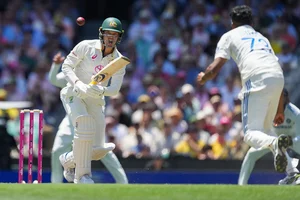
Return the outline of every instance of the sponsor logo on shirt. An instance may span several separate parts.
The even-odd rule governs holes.
[[[97,74],[100,70],[101,71],[104,67],[105,66],[99,65],[94,68],[94,69]]]
[[[290,125],[282,125],[274,127],[276,129],[290,129],[293,127]]]
[[[73,96],[70,96],[69,99],[69,103],[73,103]]]
[[[91,57],[92,59],[93,60],[97,58],[97,54],[96,54]]]

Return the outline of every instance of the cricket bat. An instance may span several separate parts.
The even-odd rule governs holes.
[[[103,82],[110,78],[112,75],[122,68],[126,66],[126,65],[130,63],[130,59],[124,56],[120,56],[109,63],[101,70],[96,74],[97,75],[92,76],[91,81],[89,84],[91,85],[95,85],[101,82]]]

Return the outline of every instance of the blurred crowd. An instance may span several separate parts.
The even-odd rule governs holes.
[[[233,61],[229,60],[216,78],[203,86],[197,85],[195,81],[198,73],[204,70],[213,59],[216,45],[221,35],[232,28],[229,13],[232,7],[239,4],[248,4],[253,8],[254,18],[254,27],[269,39],[283,69],[287,82],[294,82],[288,78],[298,67],[299,44],[298,37],[300,30],[300,2],[293,0],[288,1],[272,0],[261,1],[257,0],[238,0],[234,1],[214,0],[136,0],[130,7],[130,21],[124,24],[125,33],[121,43],[117,48],[133,62],[127,67],[124,83],[118,95],[107,98],[106,114],[107,140],[116,143],[115,153],[120,157],[153,158],[167,158],[173,155],[180,155],[202,160],[207,159],[242,159],[248,147],[243,141],[243,134],[241,120],[241,103],[238,97],[241,87],[239,73]],[[0,98],[4,101],[31,101],[35,108],[45,111],[45,124],[54,137],[56,128],[55,115],[61,111],[59,96],[59,89],[51,85],[47,77],[51,64],[52,57],[59,51],[66,55],[76,43],[76,28],[75,20],[80,14],[73,1],[63,0],[54,5],[51,0],[33,1],[11,0],[0,14]],[[1,110],[1,116],[6,115],[8,120],[17,127],[18,113]],[[18,128],[12,129],[8,133],[18,141]],[[95,39],[98,35],[98,30],[89,30],[95,32]],[[99,19],[99,26],[103,22]]]

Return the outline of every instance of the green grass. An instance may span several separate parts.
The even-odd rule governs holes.
[[[3,200],[97,200],[168,200],[166,199],[175,200],[277,200],[295,200],[300,198],[300,189],[298,186],[256,185],[248,186],[226,185],[148,185],[144,184],[140,185],[135,184],[127,185],[105,184],[85,185],[63,184],[0,184],[0,199]]]

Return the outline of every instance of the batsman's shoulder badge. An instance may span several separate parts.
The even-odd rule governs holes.
[[[73,98],[75,97],[71,96],[69,98],[69,103],[73,103]]]

